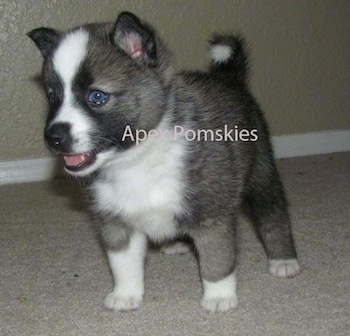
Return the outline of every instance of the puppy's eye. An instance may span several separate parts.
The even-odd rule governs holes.
[[[50,104],[54,104],[57,103],[59,98],[58,97],[56,93],[52,91],[49,91],[48,94],[48,99]]]
[[[103,105],[108,102],[109,95],[101,91],[97,90],[94,90],[90,92],[88,98],[88,102],[93,105],[98,107]]]

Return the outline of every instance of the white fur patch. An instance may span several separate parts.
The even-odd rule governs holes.
[[[234,273],[221,280],[216,282],[210,282],[203,279],[203,286],[204,294],[201,303],[202,307],[206,310],[212,312],[224,312],[234,308],[237,306],[238,302],[236,294],[236,277]]]
[[[220,63],[228,61],[231,56],[233,53],[233,51],[231,47],[227,45],[219,44],[215,44],[217,45],[213,45],[210,49],[210,55],[212,59],[215,63]]]
[[[61,78],[65,86],[70,86],[72,81],[74,78],[81,63],[84,59],[86,55],[86,49],[89,38],[88,32],[82,29],[79,29],[68,34],[64,38],[58,47],[53,57],[53,64],[55,69]]]
[[[282,260],[270,260],[269,263],[269,270],[270,274],[276,277],[281,278],[290,278],[300,273],[301,268],[297,260],[295,259],[290,259],[284,260],[280,259]]]
[[[144,260],[146,253],[147,240],[144,234],[137,232],[131,237],[129,248],[120,252],[116,252],[108,251],[108,258],[114,281],[114,290],[106,296],[104,303],[107,308],[112,310],[125,311],[136,310],[141,303],[144,293]]]
[[[73,151],[77,153],[87,152],[91,150],[91,145],[88,139],[88,134],[92,127],[89,118],[82,112],[84,111],[76,106],[74,96],[72,92],[72,82],[75,77],[80,66],[86,56],[87,45],[89,38],[88,32],[82,29],[79,29],[68,34],[59,45],[53,57],[53,62],[54,68],[61,80],[64,90],[64,95],[63,102],[55,118],[51,123],[50,126],[56,123],[69,123],[71,126],[71,134],[74,139],[74,146]]]
[[[184,164],[185,144],[181,139],[174,140],[173,136],[154,139],[149,139],[123,153],[109,154],[110,161],[105,162],[100,168],[100,177],[92,187],[95,197],[97,210],[113,216],[119,215],[130,225],[146,234],[153,240],[160,240],[175,236],[177,232],[177,225],[174,215],[182,213],[182,197],[184,185],[182,173],[182,169]]]

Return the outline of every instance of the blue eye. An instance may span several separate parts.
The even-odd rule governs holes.
[[[50,104],[54,104],[58,102],[58,97],[56,93],[52,91],[51,90],[48,94],[48,99],[50,103]]]
[[[105,104],[108,101],[109,95],[101,91],[97,90],[94,90],[90,92],[88,98],[89,103],[96,106],[101,106]]]

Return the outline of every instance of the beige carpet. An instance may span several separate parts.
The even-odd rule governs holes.
[[[146,267],[146,294],[144,303],[138,311],[127,313],[117,313],[106,311],[102,305],[103,297],[112,289],[112,280],[106,260],[84,208],[78,185],[67,180],[0,187],[0,310],[0,335],[26,335],[118,335],[122,336],[153,335],[187,336],[226,335],[308,335],[327,336],[350,335],[350,206],[350,152],[329,155],[279,160],[279,166],[289,198],[294,225],[294,234],[303,270],[302,274],[292,280],[277,280],[268,275],[266,258],[249,222],[242,219],[239,230],[240,246],[238,273],[238,286],[239,306],[235,311],[223,314],[209,314],[200,308],[201,287],[196,260],[193,255],[167,256],[153,250],[149,254]]]

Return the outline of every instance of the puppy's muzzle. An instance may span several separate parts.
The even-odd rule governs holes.
[[[72,150],[72,138],[70,135],[70,125],[67,123],[56,123],[45,129],[44,135],[45,141],[50,150],[56,153],[70,153]]]

